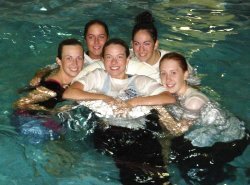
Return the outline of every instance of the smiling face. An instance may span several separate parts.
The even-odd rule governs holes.
[[[169,92],[175,94],[180,95],[184,94],[187,88],[187,85],[185,81],[187,79],[188,75],[188,71],[182,71],[184,70],[180,67],[179,62],[174,59],[164,59],[161,61],[160,70],[160,76],[163,86],[167,88]]]
[[[136,56],[140,61],[150,63],[148,64],[153,64],[156,62],[152,61],[151,61],[156,53],[155,49],[156,50],[158,46],[158,41],[154,42],[154,41],[150,34],[147,30],[139,30],[134,36],[132,43],[133,50]]]
[[[88,28],[85,39],[86,39],[86,43],[88,48],[88,55],[93,59],[101,59],[101,55],[103,46],[107,40],[108,38],[108,36],[106,32],[104,27],[101,25],[97,23],[95,23]]]
[[[104,56],[104,65],[107,72],[108,73],[109,73],[112,78],[122,79],[126,78],[126,67],[128,63],[128,58],[127,58],[125,49],[122,45],[118,44],[110,44],[105,48],[103,58]]]
[[[82,46],[78,45],[64,45],[62,49],[62,55],[60,60],[57,56],[56,60],[60,67],[61,72],[62,71],[68,76],[73,78],[79,74],[79,73],[82,69],[84,61],[83,55],[83,53],[84,55]]]

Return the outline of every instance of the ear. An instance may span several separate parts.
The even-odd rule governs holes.
[[[159,41],[157,39],[154,46],[154,50],[158,49],[159,45]]]
[[[126,61],[126,65],[127,67],[130,59],[130,55],[129,57],[127,57]]]
[[[184,80],[188,80],[187,79],[189,75],[189,72],[187,71],[185,71],[184,74]]]
[[[56,62],[60,67],[62,64],[61,58],[60,60],[57,56],[56,58]]]
[[[133,40],[130,41],[131,48],[133,48]]]

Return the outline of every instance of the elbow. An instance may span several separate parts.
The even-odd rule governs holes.
[[[63,99],[70,99],[69,88],[65,90],[62,96]]]
[[[176,103],[176,98],[175,97],[171,95],[172,97],[170,99],[170,104],[172,104]]]
[[[171,104],[172,104],[176,103],[176,99],[171,93],[167,92],[166,93],[168,102],[166,103]]]

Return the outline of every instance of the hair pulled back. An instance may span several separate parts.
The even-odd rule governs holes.
[[[141,30],[146,30],[150,35],[154,41],[155,42],[157,41],[158,37],[158,33],[156,27],[154,25],[154,19],[152,15],[149,11],[146,11],[142,12],[135,17],[135,26],[133,27],[132,34],[132,40],[133,40],[136,33]]]

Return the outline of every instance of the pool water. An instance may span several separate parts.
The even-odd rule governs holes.
[[[61,0],[32,1],[26,0],[21,2],[16,0],[8,1],[0,1],[0,81],[1,102],[0,111],[0,184],[16,185],[47,184],[120,184],[119,173],[112,158],[96,151],[91,141],[91,128],[69,134],[65,140],[51,141],[35,145],[25,142],[11,125],[12,103],[21,96],[16,91],[25,86],[39,68],[54,62],[58,43],[65,38],[74,37],[82,40],[84,24],[91,19],[100,18],[108,24],[111,37],[120,37],[129,43],[135,15],[146,9],[151,10],[154,16],[159,33],[160,48],[183,53],[202,78],[202,90],[210,97],[221,103],[224,107],[246,123],[246,127],[250,130],[250,77],[249,73],[250,69],[250,1],[231,0],[221,1],[212,0],[208,1],[188,0],[126,1],[117,0],[113,1],[87,1]],[[226,179],[221,184],[243,185],[250,184],[250,148],[248,147],[243,154],[224,167],[230,170],[231,178]],[[186,184],[178,174],[178,170],[174,166],[170,166],[171,181],[175,184]]]

